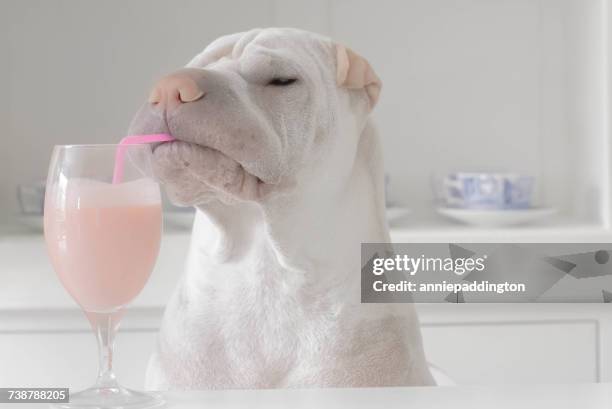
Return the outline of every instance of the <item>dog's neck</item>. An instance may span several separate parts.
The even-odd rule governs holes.
[[[294,284],[316,282],[321,285],[327,281],[342,279],[343,274],[352,274],[353,283],[358,283],[360,242],[381,242],[389,239],[384,213],[383,173],[378,137],[373,127],[368,124],[363,131],[356,154],[354,164],[344,185],[339,190],[319,189],[322,183],[313,183],[293,193],[279,195],[262,204],[243,202],[232,205],[215,202],[198,208],[192,239],[192,245],[188,269],[188,280],[205,283],[236,271],[240,278],[256,283],[270,280],[256,280],[257,275],[274,276],[277,282],[292,280]],[[324,277],[331,272],[333,277]]]

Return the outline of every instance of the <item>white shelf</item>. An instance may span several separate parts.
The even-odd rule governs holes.
[[[394,243],[415,243],[432,242],[445,243],[449,242],[460,243],[473,243],[486,242],[491,243],[504,242],[567,243],[612,243],[612,231],[593,224],[584,224],[568,222],[564,224],[554,224],[531,226],[522,226],[499,228],[485,228],[442,222],[427,221],[405,224],[391,228],[391,238]]]

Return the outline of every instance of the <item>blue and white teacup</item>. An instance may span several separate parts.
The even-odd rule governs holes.
[[[444,206],[458,208],[481,209],[523,209],[532,207],[532,198],[535,178],[514,173],[491,173],[469,172],[457,172],[449,174],[442,179],[438,197]]]

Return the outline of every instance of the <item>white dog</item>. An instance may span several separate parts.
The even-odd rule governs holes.
[[[131,133],[169,132],[180,141],[157,146],[154,151],[155,167],[173,202],[196,206],[197,213],[186,271],[167,306],[156,352],[152,356],[147,375],[148,389],[189,389],[386,386],[434,384],[423,353],[418,321],[412,304],[360,304],[360,242],[389,242],[384,206],[383,169],[379,139],[368,117],[379,96],[381,84],[368,63],[349,49],[317,35],[293,29],[258,29],[217,39],[183,69],[161,80],[131,125]]]

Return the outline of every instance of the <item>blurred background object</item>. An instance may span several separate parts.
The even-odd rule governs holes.
[[[42,215],[44,208],[45,184],[44,180],[39,182],[30,184],[19,184],[17,187],[17,196],[20,210],[22,215]]]
[[[557,209],[539,207],[534,195],[535,178],[515,173],[485,172],[453,172],[440,177],[434,177],[433,188],[438,213],[450,219],[472,225],[491,227],[522,225],[534,222],[538,222],[555,213]]]
[[[19,213],[14,216],[17,222],[27,231],[38,233],[42,233],[43,229],[43,216],[45,192],[45,180],[34,183],[20,183],[17,187],[17,196],[19,208]]]
[[[534,179],[533,177],[510,173],[470,172],[455,172],[442,177],[438,182],[439,201],[441,206],[453,208],[486,209],[494,210],[507,209],[526,209],[532,207]]]

